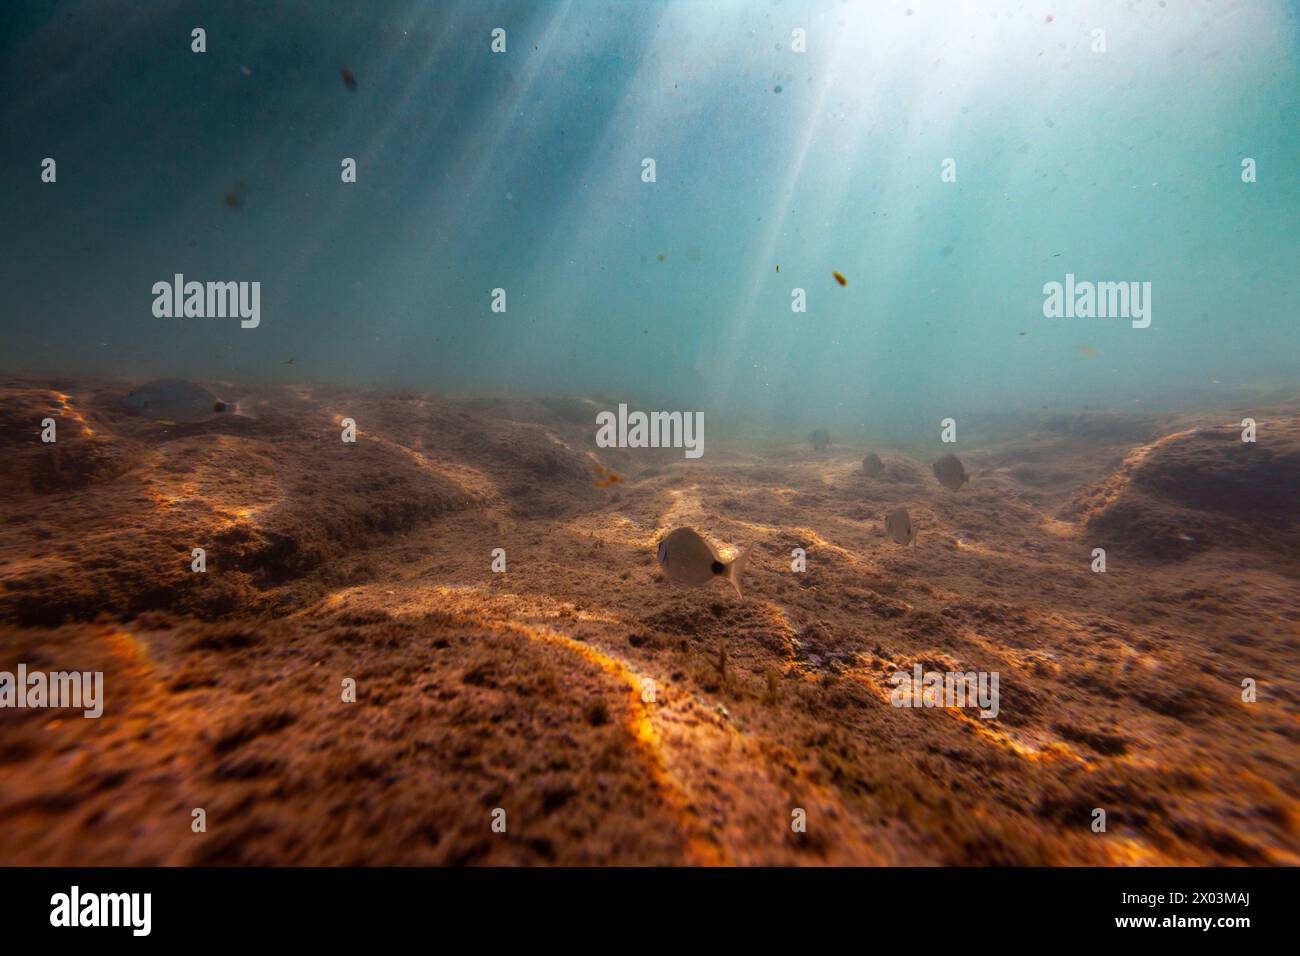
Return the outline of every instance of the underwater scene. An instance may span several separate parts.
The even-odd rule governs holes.
[[[0,865],[1274,866],[1300,864],[1300,10],[1295,0],[299,0],[270,3],[16,0],[0,11],[0,204],[4,225],[0,366]]]

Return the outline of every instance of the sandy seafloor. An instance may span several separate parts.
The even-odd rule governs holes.
[[[863,448],[837,445],[820,455],[799,441],[748,452],[713,442],[704,457],[595,448],[594,404],[583,399],[485,402],[288,387],[238,394],[245,416],[175,426],[128,416],[117,406],[126,382],[8,381],[0,390],[0,670],[103,670],[106,712],[98,721],[54,709],[0,710],[0,862],[12,864],[1291,864],[1300,863],[1300,694],[1300,423],[1295,402],[1254,408],[1260,440],[1242,445],[1239,407],[1200,413],[1048,416],[956,448],[974,478],[958,493],[937,484],[928,463],[948,448],[882,452],[884,476],[862,475]],[[722,581],[698,590],[669,586],[653,560],[659,537],[689,524],[726,549],[758,543],[740,601]],[[926,670],[999,672],[1001,713],[991,722],[962,709],[893,708],[889,676],[920,662]],[[910,509],[919,539],[905,548],[885,537],[882,517],[900,503]],[[39,442],[41,418],[58,421],[57,444]],[[191,547],[206,548],[208,572],[191,572]],[[340,441],[340,418],[358,422],[357,443]],[[1091,572],[1093,547],[1107,548],[1107,573]],[[791,571],[793,548],[807,549],[807,572]],[[491,572],[492,549],[506,549],[507,572]],[[1242,702],[1242,679],[1258,681],[1258,701]],[[357,680],[357,703],[340,700],[346,677]],[[597,462],[624,478],[601,488]],[[506,833],[491,831],[493,809],[506,810]],[[1107,832],[1092,832],[1094,808],[1107,811]],[[206,810],[207,832],[192,832],[193,809]],[[791,831],[793,809],[806,811],[806,833]]]

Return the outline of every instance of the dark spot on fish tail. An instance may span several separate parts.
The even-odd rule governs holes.
[[[712,564],[712,570],[714,574],[722,574],[725,570],[725,565],[720,561],[715,560]]]

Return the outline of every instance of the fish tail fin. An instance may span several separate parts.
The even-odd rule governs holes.
[[[739,556],[727,566],[726,573],[727,578],[734,588],[739,598],[743,599],[743,593],[741,583],[741,575],[747,563],[757,544],[755,541],[749,545]]]

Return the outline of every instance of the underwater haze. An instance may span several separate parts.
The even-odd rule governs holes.
[[[1300,367],[1296,266],[1300,245],[1300,22],[1297,4],[1280,0],[1083,2],[493,2],[132,3],[6,3],[0,37],[4,312],[5,372],[417,389],[489,396],[580,392],[647,407],[703,411],[718,433],[760,430],[777,437],[826,426],[839,438],[931,436],[943,416],[1049,410],[1158,408],[1294,386]],[[261,282],[260,320],[155,317],[153,286],[178,274],[187,280]],[[1045,285],[1073,281],[1149,284],[1147,319],[1045,316]],[[206,31],[206,53],[191,50],[193,28]],[[57,181],[42,181],[44,159],[57,161]],[[346,158],[356,160],[356,182],[341,181]]]
[[[1118,910],[1170,920],[1120,877],[1054,889],[1044,867],[1218,867],[1209,901],[1164,900],[1184,924],[1258,917],[1236,870],[1300,864],[1300,60],[1300,0],[465,0],[0,2],[0,207],[4,228],[0,365],[0,864],[15,866],[621,866],[1034,867],[1014,888],[980,879],[984,921],[1107,924]],[[386,922],[429,911],[424,886],[412,907],[382,887],[374,907]],[[937,896],[912,885],[897,894],[932,921]],[[583,909],[623,914],[631,895],[620,888]],[[250,899],[286,910],[293,880]],[[206,890],[184,895],[240,927]]]

